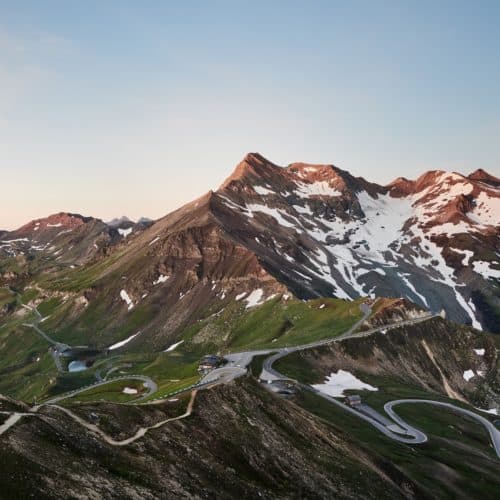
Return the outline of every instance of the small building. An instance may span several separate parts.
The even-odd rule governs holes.
[[[345,404],[351,407],[356,407],[362,404],[361,397],[358,395],[349,395],[344,399]]]
[[[201,373],[206,373],[217,368],[223,364],[225,360],[221,357],[216,355],[206,355],[201,359],[197,370]]]

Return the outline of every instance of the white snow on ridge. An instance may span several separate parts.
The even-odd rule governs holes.
[[[159,236],[155,237],[148,245],[148,246],[152,245],[159,240]]]
[[[158,278],[154,281],[153,280],[153,285],[158,285],[158,284],[166,282],[170,277],[165,275],[160,274]]]
[[[236,302],[240,300],[247,295],[247,292],[244,292],[239,294],[235,297]]]
[[[120,296],[122,300],[126,302],[127,305],[129,310],[130,310],[134,307],[134,303],[133,302],[126,291],[127,290],[122,289],[120,292]]]
[[[52,224],[48,223],[47,222],[46,227],[54,227],[52,228],[62,227],[63,224],[62,223]]]
[[[476,200],[476,205],[473,210],[467,213],[467,217],[474,222],[483,225],[491,225],[496,226],[500,225],[500,197],[491,197],[484,191],[479,194]]]
[[[463,376],[464,380],[468,382],[469,381],[474,377],[475,377],[475,374],[473,370],[466,370],[465,372],[464,370]]]
[[[253,217],[253,212],[260,212],[272,216],[281,226],[286,227],[293,228],[297,229],[298,223],[296,224],[290,222],[284,218],[280,210],[273,208],[271,208],[265,205],[255,204],[247,204],[246,206],[250,216]],[[288,213],[287,216],[292,217]]]
[[[485,352],[485,349],[483,348],[479,349],[474,349],[474,351],[476,354],[476,355],[480,356],[484,356]]]
[[[339,369],[337,373],[331,373],[331,375],[327,377],[325,383],[312,385],[313,387],[323,393],[333,397],[340,397],[344,396],[344,390],[361,390],[378,391],[378,388],[375,387],[363,382],[349,372]]]
[[[468,233],[472,231],[476,231],[479,229],[473,227],[469,224],[463,221],[461,221],[455,224],[453,223],[446,223],[438,225],[431,227],[427,234],[432,235],[442,235],[442,234],[450,236],[451,235]]]
[[[334,188],[331,187],[328,182],[324,181],[318,181],[311,183],[307,183],[301,182],[297,184],[296,192],[299,196],[308,198],[312,196],[329,196],[333,197],[342,195],[342,193]]]
[[[295,231],[295,238],[310,237],[318,242],[318,246],[312,244],[306,254],[310,262],[292,271],[307,280],[314,279],[304,273],[316,276],[335,287],[335,295],[348,299],[358,295],[371,295],[387,282],[391,284],[395,271],[400,273],[400,286],[407,286],[407,296],[417,301],[427,308],[431,307],[423,291],[425,287],[406,273],[409,265],[419,267],[429,275],[429,279],[446,287],[454,296],[456,303],[470,318],[474,328],[481,329],[475,306],[466,294],[465,284],[460,281],[455,269],[446,263],[441,245],[430,240],[435,235],[450,235],[483,231],[486,225],[497,220],[492,216],[500,218],[500,207],[492,191],[486,191],[477,198],[476,208],[469,213],[470,217],[455,224],[449,223],[434,225],[440,209],[461,195],[467,195],[473,192],[474,186],[466,177],[453,173],[437,172],[437,180],[417,194],[398,197],[388,194],[370,194],[364,190],[355,194],[366,217],[358,217],[349,211],[344,220],[333,211],[316,210],[316,217],[311,208],[314,196],[338,196],[342,194],[325,181],[308,182],[307,178],[297,178],[294,193],[302,198],[290,207],[288,200],[266,204],[267,197],[258,202],[242,206],[221,195],[227,206],[236,209],[248,217],[255,217],[258,211],[272,217],[280,226],[291,229],[285,232],[286,239]],[[495,270],[489,262],[473,262],[475,252],[453,248],[463,266],[474,266],[474,271],[485,278],[500,278],[500,270]],[[294,261],[283,245],[282,238],[275,242],[275,249],[285,260]],[[271,184],[253,187],[258,194],[281,194],[270,190]],[[373,286],[374,272],[385,278],[378,277],[377,284]],[[473,221],[474,214],[482,220]]]
[[[166,349],[162,352],[170,352],[175,350],[178,346],[184,342],[184,340],[182,340],[178,342],[171,345]]]
[[[500,270],[495,270],[490,268],[490,264],[489,262],[481,261],[474,261],[473,264],[474,271],[484,277],[489,278],[500,278]]]
[[[421,299],[424,305],[429,309],[429,305],[427,300],[426,297],[419,293],[417,291],[411,282],[404,276],[399,275],[401,278],[407,286],[417,297]]]
[[[462,265],[467,266],[469,265],[470,258],[475,254],[472,251],[468,250],[464,250],[453,248],[450,247],[451,250],[457,253],[461,253],[461,254],[465,255],[465,256],[462,261]]]
[[[118,228],[118,231],[121,236],[123,236],[124,240],[129,234],[131,234],[133,228],[131,227],[127,229],[124,229]]]
[[[307,215],[312,216],[314,215],[312,211],[309,206],[305,205],[307,206],[303,207],[299,205],[293,205],[293,208],[299,213],[303,215]]]
[[[107,349],[112,350],[114,350],[119,348],[125,345],[135,338],[135,337],[141,333],[140,331],[135,334],[134,334],[127,338],[112,345]]]
[[[456,299],[459,304],[466,312],[472,320],[472,326],[481,331],[481,325],[477,319],[475,311],[459,292],[454,278],[455,270],[447,265],[445,260],[442,255],[442,249],[429,239],[427,239],[422,229],[415,224],[411,231],[415,237],[419,237],[423,246],[428,254],[428,257],[421,254],[413,257],[415,265],[438,274],[438,279],[434,276],[430,275],[430,279],[445,284],[454,291]]]
[[[247,303],[246,308],[250,308],[260,304],[264,293],[262,289],[256,289],[250,293],[246,299],[245,299]]]
[[[253,188],[256,193],[260,195],[268,195],[275,194],[275,192],[265,187],[257,185],[253,186]]]

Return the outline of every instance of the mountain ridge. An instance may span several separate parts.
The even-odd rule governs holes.
[[[61,263],[81,265],[115,255],[111,264],[101,272],[97,289],[85,293],[96,297],[99,288],[111,290],[116,311],[120,309],[119,287],[124,286],[135,304],[155,299],[174,306],[175,301],[193,292],[185,317],[196,318],[201,304],[231,300],[242,293],[262,288],[262,300],[286,288],[291,294],[304,299],[333,296],[351,300],[360,296],[405,297],[422,307],[434,310],[445,309],[453,320],[495,331],[499,318],[498,278],[500,274],[497,250],[500,246],[498,192],[491,184],[496,178],[481,170],[471,174],[474,179],[456,173],[428,171],[414,180],[399,178],[385,186],[367,181],[333,165],[317,165],[298,162],[281,168],[257,153],[248,153],[218,189],[207,193],[137,231],[123,234],[99,221],[102,236],[97,245],[94,233],[85,239],[84,249],[76,260],[68,250],[72,242],[56,247],[62,251],[55,258]],[[29,242],[7,243],[12,232],[0,237],[0,251],[48,253]],[[110,283],[113,273],[127,278],[125,283]],[[223,293],[215,290],[212,282],[220,283]],[[153,285],[161,276],[170,278]]]

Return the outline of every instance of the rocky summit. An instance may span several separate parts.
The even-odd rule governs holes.
[[[213,196],[213,213],[236,241],[255,252],[266,269],[301,297],[332,296],[350,299],[365,295],[378,296],[406,297],[423,307],[433,310],[444,309],[452,320],[500,332],[498,281],[500,277],[500,200],[499,179],[479,170],[467,177],[457,173],[438,171],[427,172],[414,181],[399,178],[387,186],[382,186],[357,178],[332,165],[311,165],[298,162],[281,169],[258,154],[249,154]]]

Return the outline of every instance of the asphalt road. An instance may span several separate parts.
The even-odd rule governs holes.
[[[290,353],[318,347],[347,339],[366,337],[381,330],[385,330],[428,320],[436,316],[432,314],[411,320],[391,324],[361,332],[354,333],[372,312],[368,305],[362,304],[363,317],[345,333],[339,336],[299,346],[278,349],[247,351],[226,355],[227,364],[209,373],[196,385],[204,386],[226,383],[246,373],[248,366],[254,357],[274,353],[264,361],[260,379],[271,384],[274,380],[291,380],[272,368],[274,362]],[[393,440],[408,444],[416,444],[425,443],[428,438],[423,432],[411,426],[395,413],[393,407],[400,404],[427,404],[445,408],[470,417],[482,424],[488,431],[497,454],[500,459],[500,431],[487,419],[473,412],[448,403],[430,400],[412,399],[395,400],[385,404],[384,410],[392,422],[366,411],[361,411],[350,407],[311,386],[295,381],[300,387],[321,397],[345,411],[365,421]],[[149,391],[139,399],[145,398],[157,391],[157,386],[153,380],[148,377],[137,375],[129,375],[99,382],[56,397],[40,405],[33,407],[29,413],[9,412],[9,417],[0,427],[0,436],[24,416],[34,415],[42,405],[53,405],[91,431],[97,434],[107,442],[115,446],[123,446],[131,443],[145,435],[151,429],[157,428],[169,422],[190,416],[197,390],[192,391],[192,396],[185,414],[178,417],[168,419],[149,427],[140,428],[134,436],[121,441],[116,441],[95,425],[87,422],[68,409],[53,404],[88,390],[119,380],[128,380],[133,379],[142,380]],[[48,341],[58,347],[65,346],[54,341],[34,324],[25,324],[34,329]],[[35,311],[39,322],[42,318],[35,307]]]
[[[476,413],[449,403],[430,400],[414,399],[403,399],[389,402],[384,405],[384,410],[394,421],[400,425],[405,421],[394,412],[393,407],[400,404],[427,404],[452,410],[453,411],[470,417],[474,419],[484,426],[488,431],[494,448],[499,458],[500,458],[500,430],[497,429],[493,423],[484,417]]]
[[[394,428],[383,424],[378,420],[351,407],[326,394],[323,393],[311,386],[304,384],[299,384],[302,388],[319,396],[352,415],[367,422],[388,437],[396,441],[407,444],[419,444],[427,442],[427,436],[419,430],[411,426],[401,419],[397,423],[398,427],[402,429],[404,433],[395,432]]]
[[[59,372],[64,372],[60,359],[60,353],[66,350],[71,348],[71,346],[54,340],[50,336],[40,329],[38,325],[43,319],[37,308],[38,307],[32,307],[25,304],[21,304],[21,306],[30,311],[34,313],[36,318],[36,323],[23,323],[23,327],[24,326],[34,329],[40,336],[50,344],[54,346],[53,348],[50,348],[50,353]]]
[[[144,382],[145,386],[148,390],[144,395],[134,401],[137,401],[144,398],[149,396],[157,391],[157,384],[153,380],[148,377],[139,375],[127,375],[125,376],[117,377],[76,389],[76,390],[63,394],[44,402],[43,405],[54,404],[61,401],[75,396],[83,392],[121,380],[139,380]]]
[[[384,409],[387,415],[392,421],[384,422],[385,418],[381,419],[378,415],[370,415],[370,411],[361,411],[350,407],[330,396],[308,385],[299,383],[302,388],[327,400],[338,407],[359,418],[366,421],[385,435],[396,441],[408,444],[418,444],[425,443],[428,439],[425,433],[411,426],[394,412],[393,407],[399,404],[429,404],[434,406],[443,407],[470,417],[482,424],[488,431],[498,457],[500,458],[500,432],[493,423],[484,417],[473,412],[448,403],[430,400],[410,399],[397,400],[386,403]],[[274,362],[290,353],[352,338],[360,338],[368,336],[378,331],[421,322],[437,316],[433,314],[427,316],[380,327],[357,333],[353,333],[366,318],[370,311],[365,309],[363,318],[348,331],[340,336],[306,345],[281,349],[264,361],[263,368],[260,378],[269,383],[275,380],[283,380],[290,379],[272,368]]]

